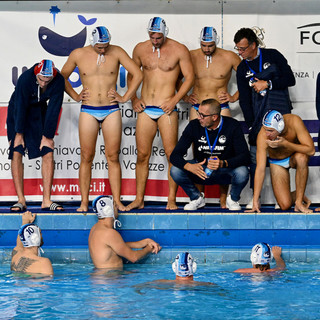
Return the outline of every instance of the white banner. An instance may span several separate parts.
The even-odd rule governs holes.
[[[72,49],[89,44],[89,36],[93,28],[99,25],[106,25],[112,36],[112,44],[119,45],[131,55],[136,44],[147,39],[146,27],[150,18],[156,14],[114,14],[70,13],[58,12],[59,6],[48,5],[48,12],[0,12],[0,40],[2,45],[0,64],[2,74],[0,78],[0,200],[16,200],[10,170],[10,162],[7,157],[8,149],[5,123],[7,105],[17,80],[22,71],[43,59],[50,59],[54,61],[57,68],[61,69]],[[191,50],[199,47],[199,34],[203,26],[210,25],[215,26],[222,40],[221,44],[225,49],[233,50],[233,37],[236,31],[243,26],[250,27],[256,26],[261,30],[266,46],[278,49],[287,59],[294,72],[297,82],[296,86],[289,89],[294,106],[293,112],[299,114],[310,125],[309,129],[316,138],[318,123],[310,120],[316,120],[315,103],[315,80],[319,71],[320,37],[319,16],[237,15],[224,14],[222,23],[221,15],[161,15],[166,20],[170,37],[184,44]],[[73,102],[66,93],[55,141],[55,169],[53,195],[56,200],[79,200],[78,174],[80,159],[80,152],[78,134],[78,121],[80,104]],[[136,155],[135,132],[136,114],[132,111],[130,102],[121,106],[123,124],[122,143],[120,157],[123,178],[122,187],[123,200],[132,200],[135,195],[135,169]],[[166,200],[168,191],[167,180],[167,164],[159,133],[155,138],[150,163],[150,171],[145,200]],[[99,135],[93,167],[91,196],[110,192],[108,180],[108,169],[104,153],[103,139]],[[28,200],[41,200],[41,159],[29,161],[25,158],[25,192]],[[318,155],[312,162],[311,175],[307,191],[311,199],[318,202],[319,186],[315,183],[319,179]],[[188,105],[179,103],[180,134],[188,122]],[[126,70],[121,66],[117,85],[118,90],[121,95],[126,89]],[[269,180],[267,180],[262,198],[263,202],[274,202]],[[207,197],[212,202],[217,202],[218,192],[216,186],[207,189]],[[242,122],[243,118],[238,102],[231,105],[233,116]],[[78,73],[74,72],[70,78],[76,90],[80,90],[81,86]],[[245,203],[251,195],[247,186],[240,201]],[[235,77],[233,73],[230,85],[230,92],[236,91]],[[178,197],[185,200],[185,196],[179,188]]]

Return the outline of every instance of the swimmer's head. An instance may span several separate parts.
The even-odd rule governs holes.
[[[275,129],[277,132],[281,133],[283,130],[285,125],[283,117],[281,113],[275,110],[269,110],[264,116],[262,121],[262,125],[267,128]]]
[[[108,44],[111,40],[111,36],[107,28],[103,26],[98,26],[92,31],[92,35],[90,39],[91,45],[94,46],[97,44]]]
[[[215,42],[215,44],[216,46],[219,42],[219,37],[215,28],[214,27],[210,27],[206,26],[201,30],[200,37],[200,42],[204,42],[206,43],[211,42]]]
[[[37,77],[39,75],[45,77],[49,77],[47,78],[53,77],[57,74],[57,70],[54,65],[53,61],[44,59],[38,64],[34,67],[34,73]]]
[[[23,225],[20,229],[19,228],[18,234],[21,241],[24,247],[40,247],[42,244],[42,239],[40,229],[38,226],[32,223],[31,223]]]
[[[165,36],[163,37],[166,38],[168,34],[168,28],[166,25],[166,23],[162,18],[158,17],[153,17],[155,18],[151,18],[148,25],[147,31],[153,33],[161,33]]]
[[[92,204],[93,210],[96,214],[99,219],[112,218],[114,219],[114,228],[119,227],[121,227],[121,224],[119,220],[117,220],[118,212],[116,207],[115,209],[113,198],[112,196],[107,196],[101,195],[103,196],[99,196],[93,200]]]
[[[174,262],[172,264],[172,268],[175,274],[180,277],[187,277],[191,276],[195,273],[197,268],[197,264],[196,263],[192,257],[188,252],[184,252],[177,255]]]
[[[253,266],[256,265],[266,265],[270,263],[272,259],[273,258],[271,249],[268,243],[257,243],[252,249],[251,256],[250,258]]]

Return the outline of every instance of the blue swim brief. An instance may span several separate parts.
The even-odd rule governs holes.
[[[156,121],[157,120],[163,115],[166,114],[160,107],[154,106],[145,106],[145,108],[144,112],[152,119]],[[176,106],[173,110],[173,111],[177,111],[177,110]]]
[[[273,164],[278,165],[287,169],[291,168],[290,167],[290,157],[288,157],[284,159],[278,159],[268,158],[270,164]]]
[[[114,104],[116,105],[102,106],[97,107],[93,106],[83,105],[81,107],[81,112],[84,112],[89,114],[95,118],[95,119],[101,123],[102,122],[103,122],[106,117],[112,113],[116,111],[120,110],[118,104]]]

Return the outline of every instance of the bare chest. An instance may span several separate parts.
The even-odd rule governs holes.
[[[164,72],[171,72],[175,70],[179,69],[179,63],[178,59],[163,52],[162,52],[160,48],[160,59],[158,56],[158,52],[156,51],[146,55],[142,56],[141,60],[143,68],[145,71],[149,71],[160,70]]]

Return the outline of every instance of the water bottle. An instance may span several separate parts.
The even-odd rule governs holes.
[[[214,170],[213,169],[209,169],[207,166],[204,171],[206,174],[208,178],[209,178]],[[215,157],[211,159],[217,160],[217,158]],[[211,158],[209,158],[208,161],[209,162]]]
[[[251,77],[249,81],[249,85],[251,88],[256,81],[257,83],[257,80],[256,79],[252,77],[252,79]],[[267,90],[265,89],[261,91],[258,93],[262,96],[265,96],[267,94]]]

